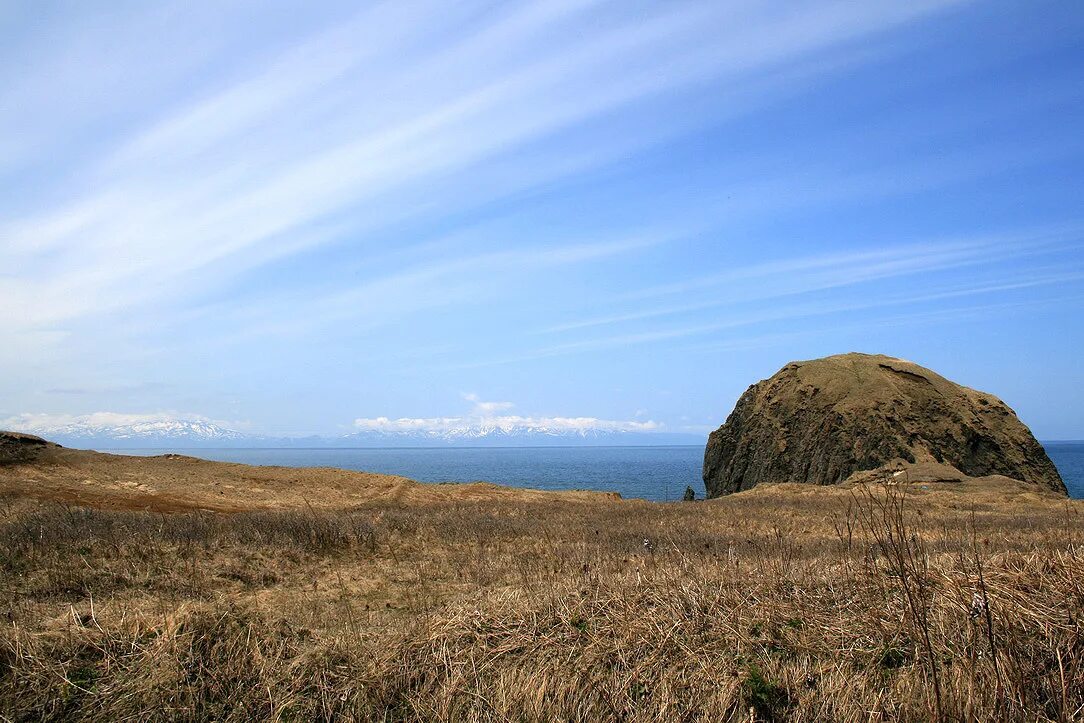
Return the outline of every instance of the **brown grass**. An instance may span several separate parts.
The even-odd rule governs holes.
[[[874,485],[832,488],[764,487],[715,502],[670,505],[599,499],[590,504],[550,496],[410,502],[378,499],[352,508],[177,513],[91,509],[10,497],[0,504],[0,714],[8,720],[248,719],[465,720],[1079,720],[1084,709],[1084,565],[1080,558],[1080,504],[1047,497],[1028,489],[909,488]]]
[[[65,448],[43,443],[28,449],[16,449],[18,456],[0,446],[0,494],[104,509],[176,512],[194,511],[238,512],[254,510],[292,510],[309,507],[332,510],[377,502],[409,504],[440,504],[450,502],[508,500],[534,501],[552,499],[556,493],[507,487],[481,482],[454,485],[426,484],[398,476],[330,468],[296,468],[216,462],[175,454],[147,457],[107,454]],[[605,493],[580,491],[559,493],[562,500],[594,501],[609,496]],[[13,435],[0,431],[0,444]]]

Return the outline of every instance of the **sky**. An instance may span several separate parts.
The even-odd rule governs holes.
[[[1041,439],[1084,439],[1084,6],[1079,1],[731,2],[553,0],[549,2],[61,2],[0,2],[0,423],[10,426],[78,419],[204,419],[263,434],[336,434],[388,424],[428,426],[450,418],[570,419],[620,429],[704,433],[720,425],[746,387],[792,361],[854,350],[903,357],[1006,400]]]

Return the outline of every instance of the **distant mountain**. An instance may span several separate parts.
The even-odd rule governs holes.
[[[670,444],[702,444],[706,439],[699,435],[677,434],[672,432],[599,429],[588,427],[574,429],[536,425],[519,425],[469,424],[445,429],[389,430],[365,430],[339,436],[279,437],[247,434],[206,421],[180,421],[176,419],[162,419],[124,424],[86,421],[86,420],[48,427],[40,425],[17,431],[27,431],[68,447],[88,449],[190,449],[263,447],[272,448],[482,447],[640,447]]]
[[[240,432],[222,427],[207,421],[167,420],[155,420],[120,424],[98,423],[87,421],[78,421],[50,428],[34,428],[33,433],[65,446],[80,448],[162,448],[236,446],[250,446],[254,438]]]

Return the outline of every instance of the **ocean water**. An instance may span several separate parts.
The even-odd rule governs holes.
[[[551,490],[585,489],[618,492],[624,497],[663,501],[680,500],[687,485],[691,485],[700,498],[705,494],[701,477],[703,446],[617,447],[471,448],[297,449],[104,450],[120,453],[145,455],[178,452],[213,460],[259,465],[306,467],[332,467],[400,475],[424,482],[466,481],[485,481],[514,486]],[[1044,444],[1074,498],[1084,498],[1084,442],[1053,442]]]
[[[1065,441],[1063,442],[1044,442],[1043,445],[1059,472],[1068,489],[1070,497],[1078,499],[1084,498],[1084,441]]]

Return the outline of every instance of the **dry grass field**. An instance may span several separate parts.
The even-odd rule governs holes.
[[[0,466],[0,720],[362,720],[545,721],[953,720],[1072,721],[1084,715],[1084,563],[1080,505],[1009,481],[991,483],[763,487],[711,502],[657,504],[592,495],[543,494],[472,485],[415,486],[404,479],[297,470],[285,505],[245,492],[245,478],[286,483],[291,472],[172,459],[129,461],[54,449],[52,456]],[[191,492],[166,480],[175,469],[188,469]]]

